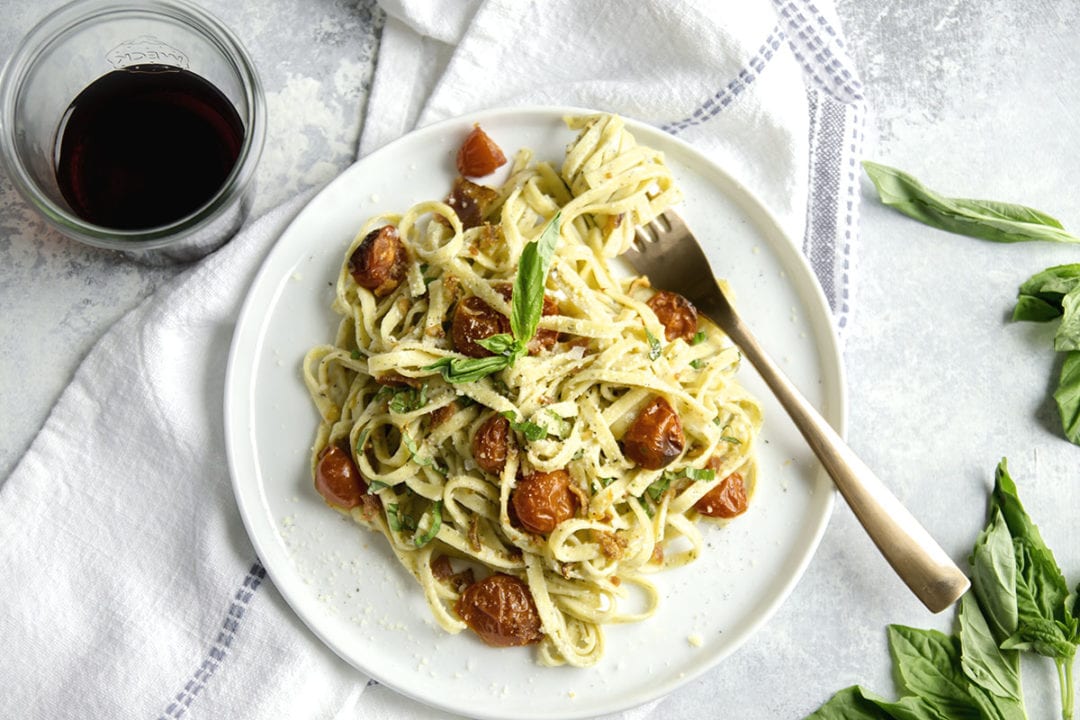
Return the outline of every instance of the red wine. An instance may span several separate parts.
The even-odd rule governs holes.
[[[206,203],[221,187],[236,162],[244,137],[243,123],[234,106],[220,90],[199,75],[177,67],[156,64],[133,66],[109,72],[86,87],[70,105],[59,132],[56,176],[60,190],[74,212],[88,222],[109,228],[131,230],[157,227],[181,219]]]

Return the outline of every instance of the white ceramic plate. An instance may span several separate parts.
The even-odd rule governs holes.
[[[559,162],[573,135],[561,118],[581,111],[569,108],[532,108],[489,111],[420,129],[356,163],[317,195],[283,234],[265,262],[248,295],[235,331],[226,384],[225,415],[228,453],[236,497],[249,534],[276,587],[311,630],[345,660],[386,685],[430,705],[476,717],[555,718],[588,717],[633,706],[669,692],[709,669],[738,647],[771,616],[801,576],[827,524],[835,494],[830,483],[785,414],[747,364],[741,378],[764,401],[766,416],[760,453],[762,471],[749,512],[726,527],[706,530],[707,551],[696,564],[656,576],[664,598],[656,615],[644,623],[608,628],[604,659],[592,669],[544,668],[535,663],[533,648],[490,649],[469,631],[453,637],[434,625],[418,585],[391,555],[381,536],[358,527],[325,506],[310,484],[308,458],[318,418],[301,380],[301,360],[308,348],[333,339],[338,319],[329,308],[344,250],[364,220],[375,213],[403,211],[418,201],[445,197],[453,178],[456,148],[477,121],[509,155],[521,147],[533,148],[538,158]],[[827,304],[804,258],[762,207],[738,182],[684,143],[649,126],[627,122],[638,141],[662,151],[685,195],[682,212],[705,245],[717,275],[728,279],[752,328],[809,399],[841,430],[845,419],[842,371]]]

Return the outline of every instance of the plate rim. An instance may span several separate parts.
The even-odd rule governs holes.
[[[256,349],[262,341],[269,314],[258,312],[259,290],[270,285],[273,306],[281,290],[281,278],[270,274],[278,255],[284,252],[282,241],[305,224],[323,197],[361,167],[393,154],[399,146],[419,142],[463,123],[482,123],[516,116],[553,120],[570,115],[618,114],[571,105],[525,105],[494,107],[449,118],[415,129],[356,160],[313,193],[271,244],[244,293],[231,338],[224,380],[223,414],[226,458],[233,493],[249,542],[289,611],[324,647],[356,671],[370,676],[394,691],[429,707],[460,713],[465,707],[416,694],[371,669],[358,667],[294,602],[291,582],[281,582],[278,569],[263,560],[267,556],[266,539],[253,527],[255,511],[264,512],[263,504],[253,507],[240,479],[247,458],[240,458],[241,443],[254,447],[255,424],[238,421],[240,409],[250,401],[250,393],[237,392],[253,376],[241,374],[258,366],[257,354],[241,367],[241,351],[248,340]],[[790,257],[809,282],[807,286],[828,322],[814,324],[813,344],[822,360],[821,375],[826,388],[822,402],[828,405],[822,413],[841,437],[847,436],[848,402],[845,368],[834,314],[808,259],[770,209],[735,176],[683,139],[630,116],[619,114],[636,137],[653,136],[673,145],[730,184],[740,196],[729,198],[752,218],[758,234],[770,233],[783,242]],[[599,712],[620,712],[666,695],[714,669],[770,621],[801,580],[818,551],[835,509],[838,492],[829,480],[822,513],[816,519],[811,538],[795,569],[763,608],[725,652],[688,670],[679,679],[614,702]],[[569,719],[595,716],[596,710],[536,715]],[[477,708],[469,708],[470,716],[485,718],[503,717],[494,713],[476,713]],[[255,495],[265,502],[266,488],[260,481]],[[815,478],[826,473],[816,458]],[[253,458],[253,470],[258,470],[257,458]]]

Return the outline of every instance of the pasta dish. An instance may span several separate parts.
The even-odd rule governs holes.
[[[756,482],[755,441],[761,422],[760,406],[735,379],[741,354],[684,298],[622,271],[617,257],[634,242],[634,230],[682,198],[661,154],[637,143],[616,115],[566,118],[575,135],[559,168],[520,149],[510,162],[479,126],[468,136],[457,156],[459,175],[445,200],[421,202],[403,213],[375,216],[364,224],[344,254],[332,309],[342,317],[335,340],[310,349],[303,362],[303,377],[321,418],[310,457],[314,485],[327,504],[384,536],[400,561],[418,580],[437,623],[452,634],[469,628],[490,646],[536,645],[541,664],[589,666],[602,657],[605,624],[641,621],[654,613],[661,600],[652,573],[692,562],[705,547],[699,521],[707,517],[723,523],[744,512]],[[473,182],[508,162],[505,181],[494,188]]]

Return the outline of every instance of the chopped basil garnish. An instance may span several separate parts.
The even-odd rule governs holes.
[[[654,502],[658,502],[664,493],[670,488],[671,479],[668,475],[668,473],[664,473],[661,477],[649,485],[646,490],[649,496]]]
[[[522,433],[528,441],[533,441],[540,440],[547,436],[548,432],[547,428],[538,424],[529,421],[519,422],[516,419],[516,414],[511,411],[507,411],[500,414],[510,421],[510,425],[511,429]]]
[[[395,390],[388,406],[391,412],[398,414],[402,414],[414,411],[426,406],[428,402],[427,393],[427,385],[425,384],[418,389],[409,387]]]
[[[647,330],[646,331],[646,335],[650,348],[648,356],[650,361],[655,361],[662,355],[662,347],[660,341]]]
[[[436,501],[431,505],[430,515],[431,519],[429,529],[422,535],[418,535],[413,538],[415,546],[419,548],[425,545],[436,537],[441,527],[442,521],[441,511],[442,507],[442,501]]]
[[[670,485],[670,482],[681,479],[688,479],[694,481],[711,481],[715,479],[715,471],[707,468],[702,469],[690,468],[686,468],[680,471],[668,471],[664,473],[663,477]]]

